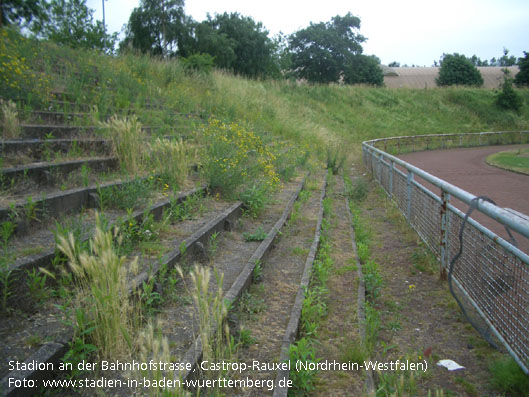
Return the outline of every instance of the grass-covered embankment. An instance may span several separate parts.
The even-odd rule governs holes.
[[[98,103],[93,112],[96,117],[110,116],[110,110],[134,108],[145,124],[165,124],[169,126],[173,123],[167,112],[153,111],[147,105],[164,104],[166,108],[176,112],[201,114],[206,117],[213,115],[224,120],[242,122],[258,132],[267,132],[320,146],[321,141],[338,140],[356,144],[364,140],[398,135],[528,129],[529,125],[529,90],[519,90],[525,102],[520,114],[501,110],[494,105],[495,91],[472,88],[450,88],[423,90],[409,89],[393,89],[353,86],[299,84],[291,81],[260,81],[250,80],[219,71],[207,75],[188,71],[176,60],[162,60],[140,55],[108,56],[80,50],[73,50],[55,45],[26,39],[11,31],[3,30],[0,36],[1,56],[0,86],[4,99],[25,99],[28,108],[44,104],[54,96],[51,87],[63,86],[76,103]]]

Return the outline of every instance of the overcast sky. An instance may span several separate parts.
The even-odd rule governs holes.
[[[360,33],[369,39],[363,45],[365,55],[377,55],[384,65],[396,60],[404,65],[432,66],[434,60],[438,60],[443,53],[461,53],[467,56],[476,55],[484,60],[501,57],[504,47],[510,50],[510,54],[520,58],[525,50],[529,52],[529,0],[393,0],[318,0],[314,2],[309,0],[185,0],[185,12],[197,21],[203,21],[208,13],[238,12],[245,16],[250,16],[257,22],[261,22],[272,36],[281,31],[287,35],[313,23],[329,21],[331,17],[349,12],[361,19]],[[126,24],[133,8],[138,6],[140,0],[105,0],[105,11],[107,27],[110,32],[121,31],[122,26]],[[102,0],[87,0],[87,5],[97,11],[93,15],[98,19],[102,19]]]

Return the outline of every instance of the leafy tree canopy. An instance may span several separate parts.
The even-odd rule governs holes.
[[[478,56],[474,55],[469,59],[474,66],[482,67],[493,66],[499,66],[504,67],[516,65],[517,61],[515,56],[509,56],[509,51],[506,47],[503,50],[503,55],[497,59],[494,56],[490,61],[486,60],[481,60]]]
[[[264,29],[260,22],[255,22],[252,18],[243,16],[238,13],[217,14],[213,19],[209,14],[206,21],[195,24],[193,31],[194,40],[190,43],[191,47],[185,52],[200,53],[207,53],[214,57],[216,67],[227,69],[239,74],[250,77],[268,76],[278,72],[278,67],[274,60],[274,43],[268,36],[268,31]]]
[[[524,57],[518,59],[519,71],[515,77],[514,82],[518,87],[529,87],[529,53],[524,51]]]
[[[45,19],[47,14],[46,15],[47,5],[45,0],[0,0],[0,27],[6,25],[26,23],[30,23],[34,19]]]
[[[455,53],[453,54],[444,54],[440,62],[441,65],[439,70],[439,74],[436,80],[437,85],[442,86],[458,85],[477,86],[483,86],[483,79],[478,69],[472,63],[472,62],[463,55]]]
[[[126,37],[120,44],[120,49],[124,50],[128,48],[132,48],[144,53],[166,56],[178,53],[182,46],[187,30],[187,24],[192,22],[185,16],[184,9],[184,0],[166,0],[162,1],[154,0],[141,0],[140,6],[134,9],[131,14],[126,30]]]
[[[359,34],[360,24],[359,18],[349,13],[344,16],[334,16],[330,22],[313,24],[306,28],[298,31],[290,36],[290,47],[293,68],[298,77],[307,79],[312,82],[326,83],[335,82],[342,80],[347,83],[361,83],[381,85],[383,80],[382,72],[378,65],[378,59],[373,57],[366,57],[362,55],[362,43],[366,41],[365,37]]]
[[[101,21],[94,22],[93,15],[94,11],[86,6],[86,0],[51,0],[48,4],[47,17],[34,20],[30,27],[37,37],[51,40],[61,45],[66,45],[76,48],[96,49],[105,51],[112,52],[117,38],[117,34],[110,35],[106,34],[104,27]]]

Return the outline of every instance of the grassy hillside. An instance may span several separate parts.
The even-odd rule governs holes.
[[[446,356],[460,361],[458,354],[474,357],[463,377],[453,377],[433,364],[416,389],[414,377],[397,372],[378,376],[378,395],[392,395],[406,381],[413,395],[445,390],[447,395],[488,395],[489,359],[474,341],[471,326],[464,324],[445,287],[438,282],[438,265],[394,208],[371,184],[349,169],[339,172],[346,154],[358,161],[362,140],[400,135],[529,129],[529,90],[521,90],[525,103],[519,114],[496,109],[493,90],[458,88],[419,90],[306,84],[290,81],[248,80],[220,70],[207,74],[187,69],[175,59],[163,60],[139,55],[111,56],[66,48],[21,37],[16,31],[0,30],[0,293],[0,356],[14,355],[23,362],[47,341],[69,341],[63,362],[75,364],[87,360],[157,360],[179,362],[190,355],[200,334],[205,362],[242,361],[278,362],[287,328],[294,308],[302,314],[300,343],[290,346],[290,358],[316,356],[359,363],[366,358],[428,358],[434,345],[432,360]],[[345,391],[343,372],[330,379],[327,370],[316,380],[318,395],[335,395]],[[230,309],[241,320],[224,328],[228,308],[221,302],[223,296],[241,296]],[[358,388],[349,395],[359,395],[364,379],[363,371],[350,371],[347,383]],[[300,282],[309,262],[314,271],[309,291]],[[299,370],[297,388],[310,390],[309,374]],[[98,394],[131,395],[130,390],[101,390]],[[0,365],[0,390],[8,370],[5,359]],[[431,305],[418,320],[416,308],[428,301]],[[429,331],[417,340],[419,329],[445,331],[440,337]],[[205,371],[200,377],[222,378],[218,372]],[[73,368],[60,376],[85,376]],[[214,323],[210,321],[210,306],[216,310]],[[143,391],[159,396],[158,387]],[[149,379],[159,379],[161,373],[146,374]],[[306,342],[308,336],[318,338],[318,343]],[[204,293],[218,288],[217,296]],[[355,231],[351,232],[351,209]],[[363,309],[362,293],[368,302]],[[208,346],[209,339],[219,346]]]
[[[51,97],[50,87],[63,86],[64,90],[77,95],[76,101],[97,105],[98,116],[109,116],[105,112],[110,109],[135,107],[141,112],[144,104],[150,101],[162,102],[174,111],[185,113],[195,112],[207,117],[213,115],[226,121],[238,121],[259,132],[264,131],[301,141],[316,143],[338,139],[355,144],[370,138],[399,135],[525,129],[529,127],[529,90],[520,90],[525,104],[520,114],[499,110],[494,104],[495,91],[466,88],[450,88],[425,90],[376,88],[366,87],[309,85],[286,81],[252,81],[220,71],[207,75],[188,72],[175,60],[167,61],[132,55],[113,57],[59,47],[48,43],[36,43],[4,29],[0,43],[0,84],[3,98],[28,99],[30,107],[45,103]],[[153,117],[144,111],[146,124]],[[163,115],[159,115],[156,123],[163,122]]]

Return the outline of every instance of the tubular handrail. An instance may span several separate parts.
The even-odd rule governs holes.
[[[372,141],[368,141],[361,144],[368,150],[376,153],[390,160],[435,186],[457,198],[469,206],[471,202],[476,196],[429,173],[379,149],[371,145]],[[529,238],[529,221],[515,215],[511,212],[495,205],[484,201],[479,201],[476,209],[504,225],[528,238]]]
[[[393,148],[416,151],[418,147],[427,149],[440,142],[442,148],[475,145],[483,145],[500,142],[519,143],[529,143],[529,131],[492,132],[420,135],[374,139],[361,143],[364,162],[375,179],[395,201],[407,220],[426,244],[439,259],[441,277],[446,277],[449,268],[452,281],[468,304],[472,306],[480,318],[504,346],[526,374],[529,374],[529,310],[526,304],[529,300],[529,252],[524,252],[475,220],[467,216],[450,202],[453,197],[470,206],[476,203],[476,196],[386,152],[391,144]],[[529,217],[512,210],[499,207],[484,200],[477,200],[477,210],[511,230],[529,239]],[[416,176],[440,189],[440,196],[415,180]],[[459,228],[466,222],[467,226],[464,241],[458,238]],[[459,257],[457,271],[453,275],[451,258]],[[462,251],[464,246],[466,254],[454,256],[457,247]]]

